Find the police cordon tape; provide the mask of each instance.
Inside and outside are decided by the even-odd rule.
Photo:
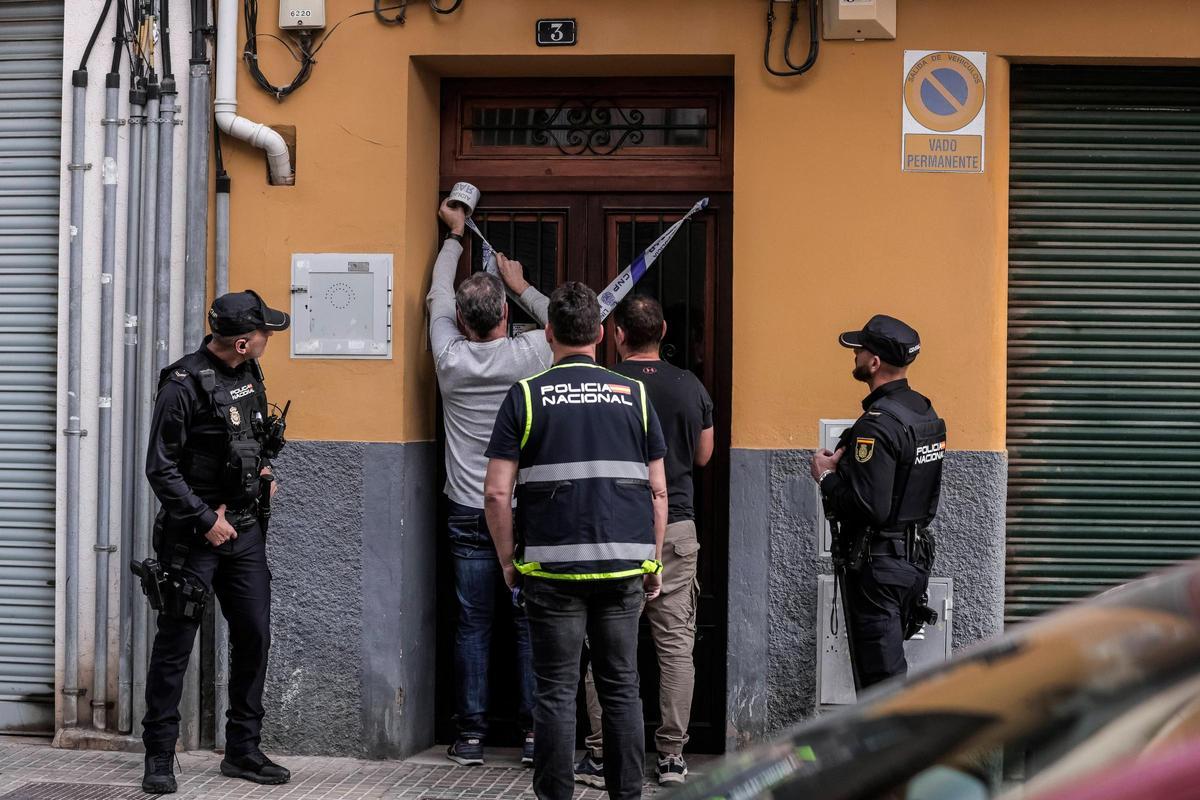
[[[645,274],[662,253],[679,230],[691,217],[708,206],[709,198],[705,197],[695,203],[687,213],[664,232],[649,246],[606,287],[598,295],[602,322],[607,317]],[[470,217],[480,197],[479,189],[468,183],[458,183],[452,189],[450,200],[462,204],[467,210],[466,226],[480,239],[483,246],[481,254],[484,270],[492,274],[498,274],[495,258],[496,251]]]
[[[599,295],[601,311],[601,322],[605,319],[644,275],[665,249],[679,229],[694,215],[708,206],[709,199],[705,197],[697,201],[688,212],[661,235],[611,282]]]

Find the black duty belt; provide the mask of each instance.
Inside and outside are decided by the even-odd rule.
[[[907,558],[906,542],[902,539],[877,539],[870,542],[869,551],[872,556],[895,556],[901,558]]]

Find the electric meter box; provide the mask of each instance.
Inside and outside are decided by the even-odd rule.
[[[321,29],[325,27],[325,0],[280,0],[278,24],[279,28],[286,30]]]
[[[895,39],[897,27],[897,0],[827,0],[823,4],[823,35],[826,40],[843,39],[865,40],[870,39]]]
[[[392,354],[392,280],[393,260],[391,254],[314,253],[292,255],[292,299],[291,354],[293,358],[390,359]]]

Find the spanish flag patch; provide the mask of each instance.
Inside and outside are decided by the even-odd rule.
[[[861,463],[866,463],[872,458],[874,450],[875,442],[875,438],[859,437],[856,438],[855,455],[856,460]]]

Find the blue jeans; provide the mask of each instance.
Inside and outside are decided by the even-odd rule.
[[[455,586],[459,609],[455,646],[456,690],[456,723],[461,734],[485,737],[488,727],[490,648],[498,594],[502,589],[507,596],[502,573],[483,511],[448,500],[448,525],[455,576]],[[531,731],[534,683],[528,622],[523,610],[513,608],[517,661],[518,721],[524,730]]]

